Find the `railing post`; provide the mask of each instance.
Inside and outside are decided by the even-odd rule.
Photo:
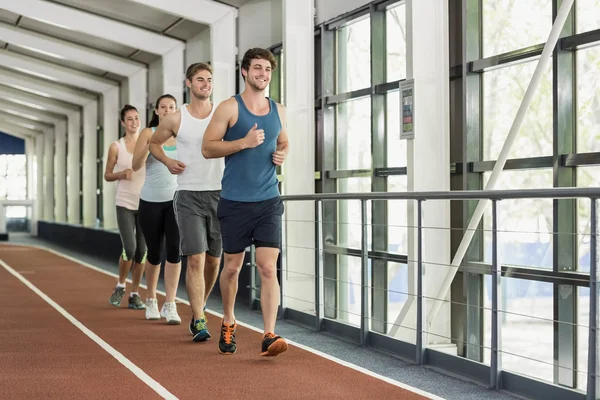
[[[324,316],[324,294],[323,271],[323,259],[322,255],[323,245],[323,207],[322,200],[316,200],[316,232],[315,271],[315,307],[316,325],[315,327],[317,332],[321,331],[322,327],[322,323]]]
[[[420,365],[424,364],[425,352],[426,347],[424,344],[425,335],[423,326],[424,325],[423,301],[424,271],[422,250],[423,244],[422,219],[422,204],[423,200],[419,199],[417,202],[417,306],[416,337],[416,363]]]
[[[501,363],[501,320],[499,307],[500,303],[501,287],[501,267],[498,261],[497,208],[498,199],[492,199],[492,267],[491,274],[492,282],[491,286],[492,294],[491,342],[490,379],[490,387],[499,391],[501,388],[501,374],[502,370]]]
[[[249,305],[251,310],[255,309],[254,308],[254,304],[256,299],[255,287],[256,289],[256,267],[255,269],[256,263],[256,250],[254,245],[250,245],[250,261],[249,265],[250,269],[249,295]]]
[[[597,199],[592,197],[591,202],[590,225],[590,274],[589,321],[588,358],[587,400],[595,400],[600,398],[598,391],[598,351],[600,350],[598,346],[598,277],[597,254]]]
[[[367,209],[367,200],[361,200],[361,315],[360,338],[360,343],[363,347],[367,345],[367,338],[369,331],[369,318],[370,314],[369,299],[369,290],[368,251],[368,232]]]

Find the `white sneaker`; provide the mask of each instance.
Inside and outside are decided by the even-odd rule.
[[[181,319],[177,311],[177,307],[175,302],[165,302],[162,307],[159,315],[167,319],[167,324],[175,325],[179,325],[181,323]]]
[[[161,316],[160,312],[159,314],[157,299],[146,299],[145,315],[147,320],[159,320]]]

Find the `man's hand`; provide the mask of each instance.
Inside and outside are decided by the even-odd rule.
[[[246,148],[254,148],[258,146],[264,142],[265,136],[263,129],[257,129],[257,125],[256,122],[250,130],[245,137]]]
[[[132,169],[127,169],[123,171],[121,171],[122,174],[121,179],[127,180],[131,180],[133,171]]]
[[[279,145],[274,153],[272,158],[275,165],[280,166],[282,165],[286,157],[287,153],[286,148],[287,150],[287,143],[286,143]]]
[[[165,163],[171,174],[175,175],[179,174],[183,172],[186,166],[185,164],[177,160],[174,160],[169,158]]]

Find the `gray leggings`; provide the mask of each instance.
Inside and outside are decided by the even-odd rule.
[[[129,261],[133,259],[137,263],[144,263],[146,259],[147,248],[140,224],[137,210],[131,210],[120,206],[116,206],[116,214],[118,226],[123,246],[122,257],[124,261]]]

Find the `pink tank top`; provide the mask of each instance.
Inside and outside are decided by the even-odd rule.
[[[140,193],[145,180],[145,163],[138,171],[134,171],[132,174],[131,180],[122,179],[117,181],[116,196],[115,204],[117,205],[132,210],[137,210],[139,206]],[[132,169],[132,165],[133,155],[128,152],[123,137],[120,140],[116,142],[118,150],[118,155],[115,172],[119,172],[128,169]]]

